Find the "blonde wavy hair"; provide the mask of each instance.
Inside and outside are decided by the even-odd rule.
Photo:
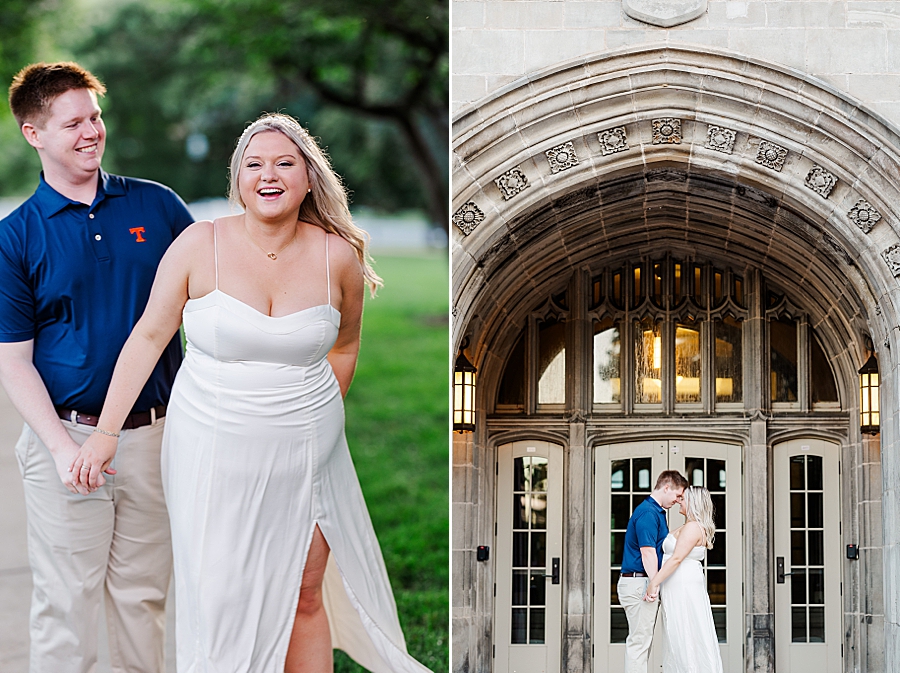
[[[330,233],[339,235],[354,247],[363,270],[364,278],[373,296],[383,281],[373,270],[368,252],[368,233],[354,224],[349,210],[347,194],[340,178],[332,169],[329,159],[306,130],[293,117],[280,113],[265,113],[246,128],[240,137],[230,160],[229,199],[232,203],[246,209],[240,194],[239,178],[241,163],[250,140],[259,133],[275,131],[283,134],[297,146],[306,164],[311,192],[304,198],[299,211],[298,220],[311,223]]]
[[[715,535],[714,508],[709,492],[706,488],[698,486],[692,486],[685,489],[683,496],[687,519],[697,522],[700,526],[704,535],[704,542],[707,549],[712,549]]]

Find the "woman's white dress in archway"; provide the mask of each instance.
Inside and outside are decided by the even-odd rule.
[[[662,583],[660,592],[665,630],[665,645],[663,656],[663,673],[722,673],[722,662],[702,565],[706,552],[705,547],[694,547],[673,574]],[[664,563],[675,550],[676,538],[670,533],[663,542]]]
[[[429,671],[407,654],[389,581],[344,436],[344,411],[340,389],[326,358],[340,327],[340,312],[328,303],[282,317],[270,317],[218,289],[218,267],[215,291],[187,303],[183,315],[188,348],[170,400],[163,447],[163,477],[172,530],[176,585],[177,670],[181,673],[283,673],[309,543],[317,523],[331,549],[324,584],[324,596],[334,647],[343,649],[361,665],[376,673],[422,673]]]

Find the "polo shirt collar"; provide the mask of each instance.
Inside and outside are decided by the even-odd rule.
[[[71,205],[85,205],[66,197],[58,192],[46,182],[43,172],[41,172],[38,186],[34,196],[44,218],[50,218]],[[112,176],[100,168],[99,174],[98,187],[92,207],[101,201],[107,196],[117,196],[125,194],[124,186],[118,176]]]
[[[647,496],[646,500],[650,502],[653,507],[657,510],[661,512],[665,512],[665,509],[651,496]]]

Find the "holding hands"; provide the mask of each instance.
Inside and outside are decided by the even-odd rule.
[[[651,580],[648,585],[643,600],[649,602],[655,602],[659,595],[659,583],[656,583],[655,580]]]
[[[109,467],[116,453],[118,441],[118,433],[109,433],[97,429],[87,440],[74,455],[69,463],[68,470],[71,474],[71,481],[76,490],[83,495],[95,491],[106,483],[103,473],[111,475],[116,474],[116,470]]]

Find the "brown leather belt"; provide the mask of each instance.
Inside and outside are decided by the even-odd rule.
[[[622,572],[619,576],[627,578],[636,577],[642,577],[646,578],[647,574],[644,572]]]
[[[122,429],[128,430],[150,425],[154,422],[154,419],[165,417],[166,413],[166,407],[161,405],[147,411],[133,413],[128,416],[123,424]],[[84,425],[95,427],[98,425],[99,417],[80,413],[74,410],[57,407],[56,410],[60,418],[64,420]]]

